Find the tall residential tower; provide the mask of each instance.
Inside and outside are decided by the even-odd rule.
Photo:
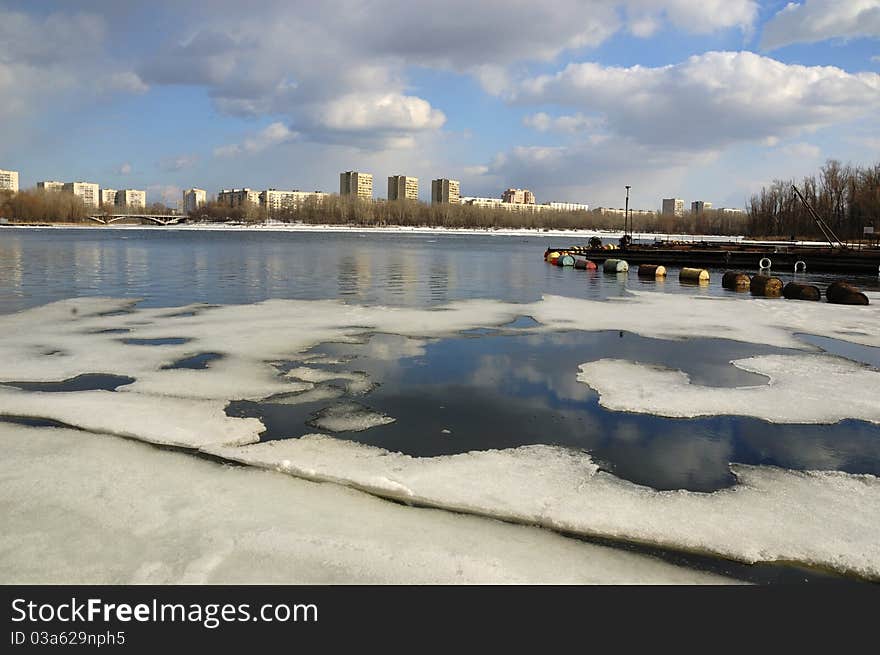
[[[373,179],[372,174],[355,171],[347,171],[340,174],[340,196],[355,196],[360,199],[367,200],[372,200],[373,190]]]

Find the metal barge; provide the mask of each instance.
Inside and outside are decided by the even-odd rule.
[[[624,259],[633,264],[657,264],[679,266],[697,266],[721,268],[734,268],[746,270],[768,268],[791,271],[798,270],[845,273],[856,275],[880,275],[880,248],[866,248],[862,249],[798,246],[747,246],[731,243],[712,243],[702,242],[693,244],[667,244],[663,243],[650,245],[624,244],[613,249],[585,246],[553,247],[546,250],[582,255],[600,264],[609,258]]]

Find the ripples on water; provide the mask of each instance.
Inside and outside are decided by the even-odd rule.
[[[0,237],[0,314],[74,296],[143,297],[143,306],[175,306],[197,302],[231,304],[253,303],[270,298],[324,299],[337,298],[356,303],[419,306],[442,304],[458,299],[489,298],[513,302],[531,302],[546,294],[599,298],[624,295],[627,289],[654,289],[675,293],[723,293],[718,270],[707,288],[679,286],[674,270],[667,281],[639,280],[634,270],[627,275],[611,275],[549,266],[541,259],[546,246],[585,242],[583,238],[515,237],[483,235],[445,235],[231,231],[197,231],[123,228],[29,229],[1,228]],[[876,278],[868,277],[859,281],[865,288],[878,288]],[[827,283],[830,277],[809,275],[798,278]]]

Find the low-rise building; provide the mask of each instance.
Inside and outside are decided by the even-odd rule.
[[[138,208],[142,209],[146,207],[146,194],[145,190],[125,189],[116,192],[116,206],[119,207]]]
[[[462,200],[460,193],[460,184],[458,180],[453,180],[446,178],[440,178],[432,180],[432,204],[438,204],[442,203],[453,204],[461,204]]]
[[[388,189],[387,198],[389,201],[402,200],[413,200],[417,201],[419,196],[419,182],[417,177],[406,176],[402,175],[388,176]]]
[[[730,208],[722,207],[717,209],[717,211],[724,214],[741,215],[743,216],[747,214],[747,212],[740,208]]]
[[[0,191],[10,191],[16,194],[19,190],[19,171],[6,170],[0,169]]]
[[[340,196],[355,196],[360,199],[365,200],[372,200],[373,192],[373,178],[372,174],[355,171],[347,171],[340,174]]]
[[[276,213],[286,210],[294,210],[299,209],[309,202],[322,203],[328,194],[316,191],[312,192],[307,192],[296,190],[286,190],[269,189],[262,191],[259,195],[259,203],[261,207],[265,209],[270,216]]]
[[[72,193],[76,196],[82,199],[83,203],[88,207],[96,209],[100,207],[100,193],[98,183],[80,182],[69,182],[63,184],[63,191],[67,193]]]
[[[460,204],[484,208],[499,208],[503,204],[502,200],[498,198],[476,197],[460,197]]]
[[[207,193],[205,190],[196,188],[190,188],[182,192],[182,203],[181,208],[183,212],[187,214],[207,204]]]
[[[260,192],[246,187],[241,189],[222,189],[217,196],[217,202],[222,205],[232,208],[248,206],[248,205],[259,206],[260,202]]]
[[[559,202],[550,201],[552,202],[545,203],[541,206],[547,207],[548,209],[560,211],[589,211],[589,205],[581,203]]]

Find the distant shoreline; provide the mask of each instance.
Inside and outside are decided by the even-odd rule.
[[[155,225],[100,225],[61,223],[39,224],[10,223],[0,226],[8,228],[47,229],[107,229],[125,231],[133,230],[220,231],[306,232],[365,233],[432,235],[472,235],[587,238],[595,235],[605,239],[619,239],[623,234],[623,230],[583,229],[572,230],[525,228],[459,228],[420,226],[375,226],[324,224],[314,224],[269,222],[252,224],[209,223],[183,224],[163,226]],[[677,234],[646,232],[634,232],[633,237],[642,239],[716,241],[729,241],[738,242],[746,239],[742,236],[733,236]]]
[[[153,225],[101,225],[61,223],[41,224],[0,224],[0,228],[35,229],[77,229],[90,230],[94,229],[122,231],[144,230],[153,231],[218,231],[319,233],[323,232],[431,236],[451,235],[466,236],[476,235],[491,236],[561,238],[587,239],[593,236],[598,236],[607,242],[616,242],[623,234],[623,230],[583,229],[572,230],[523,228],[457,228],[422,226],[375,226],[268,222],[251,224],[208,223],[182,224],[165,226]],[[754,239],[739,235],[708,235],[648,232],[633,232],[634,239],[694,242],[727,242],[748,244],[797,245],[823,244],[823,241],[802,240]],[[562,243],[553,245],[567,246],[571,244]]]

